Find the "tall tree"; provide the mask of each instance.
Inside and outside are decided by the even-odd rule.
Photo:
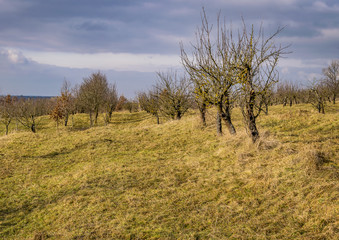
[[[187,72],[190,76],[190,80],[194,83],[196,96],[200,98],[200,102],[203,104],[209,103],[217,107],[217,130],[219,134],[222,134],[222,130],[221,119],[223,119],[228,129],[231,134],[236,134],[236,131],[231,119],[231,112],[233,99],[231,98],[232,94],[232,87],[236,84],[234,76],[234,70],[232,63],[234,51],[232,53],[230,46],[232,39],[232,37],[227,30],[226,25],[220,21],[220,14],[218,14],[216,31],[212,32],[212,27],[209,23],[204,8],[203,10],[201,20],[201,26],[196,33],[196,42],[192,46],[192,50],[190,54],[187,53],[182,44],[181,45],[181,60]],[[202,107],[202,118],[205,111]]]
[[[237,70],[237,77],[241,95],[242,110],[243,116],[253,142],[255,142],[259,137],[259,132],[256,125],[256,120],[263,109],[263,101],[260,101],[268,92],[272,85],[278,81],[278,73],[277,68],[278,61],[282,55],[287,53],[286,50],[289,46],[278,46],[274,44],[274,38],[284,29],[280,28],[271,35],[265,37],[262,27],[255,33],[253,24],[248,32],[245,23],[243,23],[243,28],[236,42],[232,43],[232,48],[235,53],[234,65]]]

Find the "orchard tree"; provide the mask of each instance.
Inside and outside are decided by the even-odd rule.
[[[275,44],[274,40],[276,37],[283,29],[279,28],[271,35],[265,37],[262,26],[256,34],[253,24],[248,32],[245,23],[243,23],[243,27],[238,36],[237,42],[232,42],[232,51],[234,51],[234,66],[237,71],[237,82],[239,87],[241,100],[241,107],[245,123],[251,137],[253,143],[256,142],[259,137],[259,132],[256,125],[256,120],[262,111],[264,105],[262,101],[267,95],[272,85],[278,82],[278,77],[277,64],[282,55],[287,54],[286,50],[289,46],[280,46]]]
[[[185,113],[186,113],[189,108],[191,104],[190,85],[188,81],[185,77],[179,77],[176,72],[167,71],[169,72],[157,72],[158,80],[157,84],[155,87],[157,90],[160,108],[160,110],[164,115],[173,119],[180,120]]]
[[[325,77],[323,81],[325,85],[328,89],[332,96],[332,100],[333,104],[335,104],[337,96],[339,95],[339,60],[333,60],[330,65],[326,68],[323,69],[323,73],[324,77]]]
[[[203,9],[201,21],[201,26],[196,33],[196,42],[192,46],[192,50],[188,54],[181,43],[181,57],[182,63],[192,82],[193,82],[195,95],[199,100],[198,101],[201,108],[201,117],[203,122],[207,104],[215,105],[217,109],[217,131],[220,136],[222,133],[221,119],[223,119],[228,129],[231,134],[236,134],[236,131],[231,119],[231,110],[234,99],[232,99],[232,87],[236,84],[234,75],[236,70],[233,66],[234,53],[230,47],[232,42],[232,37],[228,31],[225,24],[220,21],[220,15],[218,15],[216,32],[212,32],[212,27],[209,23],[206,15],[204,9]]]
[[[157,123],[158,124],[160,124],[159,112],[160,112],[159,93],[157,89],[155,87],[152,91],[151,89],[148,93],[142,92],[144,93],[139,93],[137,98],[141,109],[152,115],[156,117]]]
[[[319,113],[325,114],[325,109],[326,97],[328,94],[328,89],[324,82],[314,79],[309,89],[309,101],[313,106]]]
[[[25,127],[29,129],[34,133],[36,133],[36,130],[41,118],[38,117],[48,114],[49,111],[48,106],[48,100],[44,99],[21,99],[15,104],[16,106],[16,110],[17,120]]]
[[[89,113],[90,121],[90,126],[93,127],[93,122],[97,124],[98,115],[101,108],[105,103],[107,96],[109,90],[107,80],[105,75],[100,72],[96,72],[91,74],[88,78],[84,78],[82,83],[79,88],[78,95],[78,100],[80,105],[83,109]],[[94,122],[93,119],[93,113],[94,115]]]
[[[75,109],[74,102],[74,96],[72,95],[72,91],[70,82],[65,80],[61,89],[61,95],[62,96],[58,97],[58,102],[57,104],[59,109],[62,113],[62,115],[64,119],[64,126],[67,126],[68,124],[69,116],[74,113],[74,107]]]
[[[0,98],[0,122],[4,124],[5,126],[5,134],[8,135],[9,130],[9,126],[14,117],[14,99],[9,95]]]
[[[105,101],[106,120],[107,124],[111,119],[113,111],[115,111],[119,101],[117,89],[116,84],[110,84],[108,87],[108,89]]]

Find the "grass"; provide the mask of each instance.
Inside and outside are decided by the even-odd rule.
[[[231,136],[226,133],[221,137],[216,137],[213,113],[208,115],[208,126],[204,129],[200,128],[198,115],[192,111],[179,121],[166,121],[162,118],[162,124],[156,125],[156,120],[145,113],[115,113],[111,125],[105,126],[100,118],[98,127],[87,128],[87,115],[75,115],[73,128],[60,127],[57,131],[54,124],[47,117],[43,118],[36,134],[20,130],[7,136],[0,137],[0,236],[4,239],[339,239],[338,198],[339,160],[339,106],[330,106],[326,115],[316,113],[308,104],[289,107],[274,106],[270,108],[270,114],[261,116],[258,123],[262,139],[254,146],[244,130],[239,111],[235,109],[233,113],[235,125],[238,131],[237,136]]]

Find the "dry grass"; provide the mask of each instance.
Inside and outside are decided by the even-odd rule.
[[[0,138],[0,235],[5,239],[339,239],[338,223],[338,180],[339,116],[338,105],[330,108],[325,115],[318,114],[306,105],[290,107],[272,106],[269,116],[263,116],[258,122],[261,133],[261,140],[254,146],[243,129],[240,113],[234,109],[234,122],[238,131],[237,136],[225,135],[219,138],[215,134],[214,116],[210,113],[208,126],[204,129],[200,127],[197,114],[191,112],[180,121],[164,121],[159,125],[145,113],[115,113],[112,124],[87,129],[86,116],[82,115],[76,116],[73,129],[61,127],[57,131],[54,124],[45,118],[37,134],[21,131]]]

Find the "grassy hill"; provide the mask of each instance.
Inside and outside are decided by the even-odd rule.
[[[235,125],[238,131],[235,137],[226,133],[221,137],[216,137],[213,113],[208,115],[209,125],[204,129],[200,128],[198,115],[192,111],[179,121],[164,121],[159,125],[155,124],[156,120],[145,113],[115,113],[111,125],[85,129],[87,116],[79,114],[74,118],[74,128],[56,127],[47,117],[43,118],[37,134],[21,131],[0,138],[0,238],[7,239],[339,239],[339,105],[329,107],[328,112],[324,115],[316,113],[308,104],[290,107],[273,106],[268,116],[262,115],[258,122],[262,139],[254,146],[245,132],[239,111],[235,109],[233,113]]]

